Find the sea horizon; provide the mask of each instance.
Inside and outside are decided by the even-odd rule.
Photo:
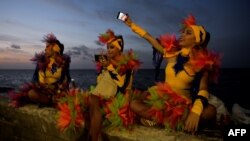
[[[35,70],[35,68],[26,68],[28,69],[24,68],[0,68],[0,70]],[[220,70],[233,69],[250,69],[250,67],[224,67],[219,69],[222,69]],[[70,68],[70,70],[95,70],[95,68]],[[139,68],[139,70],[152,70],[155,68]],[[161,70],[163,70],[166,68],[161,68]]]
[[[221,68],[219,74],[218,83],[213,84],[209,86],[209,92],[223,100],[226,103],[227,107],[231,107],[235,103],[241,103],[245,107],[250,108],[250,107],[246,92],[248,91],[250,76],[250,68]],[[32,80],[33,72],[34,74],[34,69],[0,69],[0,87],[8,87],[17,88],[23,84]],[[135,89],[146,90],[150,87],[156,84],[156,82],[164,82],[164,72],[165,72],[163,68],[161,69],[159,74],[158,81],[155,81],[154,68],[141,68],[136,71],[134,75],[134,79],[133,86]],[[71,68],[70,71],[71,78],[73,78],[79,87],[84,89],[88,89],[92,85],[96,85],[96,81],[97,71],[94,69],[75,69]]]

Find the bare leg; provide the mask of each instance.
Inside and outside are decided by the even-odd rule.
[[[99,104],[99,99],[98,97],[94,95],[90,95],[89,99],[90,109],[90,133],[92,140],[93,141],[98,141],[99,135],[100,137],[102,122],[102,115],[101,110]]]
[[[215,125],[216,121],[216,116],[217,112],[215,107],[213,105],[209,104],[208,105],[207,107],[203,109],[203,111],[201,115],[200,123],[199,123],[201,128],[203,127],[207,127]]]
[[[36,90],[32,89],[28,92],[28,96],[30,100],[34,102],[38,102],[44,104],[50,103],[49,102],[50,100],[48,96],[38,93]]]
[[[150,107],[146,105],[142,102],[138,100],[133,100],[132,102],[131,100],[130,107],[132,110],[134,112],[141,117],[151,120],[152,120],[152,118],[148,111],[149,111]]]

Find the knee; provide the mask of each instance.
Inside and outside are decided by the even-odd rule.
[[[134,100],[130,102],[130,107],[133,111],[137,111],[136,110],[138,106],[136,105],[138,105],[138,101],[136,100]]]
[[[136,100],[130,102],[130,106],[131,110],[138,114],[139,113],[143,113],[147,112],[150,107],[148,106],[144,103],[140,101]]]
[[[91,94],[89,97],[89,106],[91,107],[95,106],[99,104],[99,98],[96,96]]]
[[[216,117],[217,112],[216,107],[210,104],[205,108],[204,109],[202,113],[202,118],[205,119],[215,119]]]
[[[32,89],[28,91],[28,96],[30,100],[34,101],[39,99],[39,96],[37,92],[33,89]]]

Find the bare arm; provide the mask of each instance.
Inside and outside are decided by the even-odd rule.
[[[131,28],[132,31],[148,41],[154,48],[163,54],[164,52],[163,53],[163,48],[159,42],[152,36],[142,28],[134,23],[133,23],[131,19],[127,14],[127,18],[124,22],[127,26]]]
[[[163,54],[164,53],[163,48],[159,42],[153,37],[148,33],[147,33],[142,37],[145,39],[157,50]]]
[[[199,90],[206,90],[207,92],[208,88],[208,72],[204,72],[202,78],[201,79],[200,86]],[[206,96],[205,95],[205,97],[206,97]]]
[[[203,110],[203,104],[201,100],[202,99],[196,99],[193,105],[192,109],[189,114],[186,120],[185,125],[185,129],[188,133],[189,132],[193,133],[197,131],[200,118],[200,116]],[[208,78],[208,72],[204,72],[204,73],[201,79],[200,84],[198,96],[201,96],[207,99],[209,94],[207,90],[208,90],[208,84],[207,86]]]

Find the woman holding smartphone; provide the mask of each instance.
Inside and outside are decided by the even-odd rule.
[[[202,26],[196,25],[194,16],[190,16],[183,21],[183,27],[181,30],[181,35],[177,42],[175,36],[165,35],[160,36],[160,42],[157,41],[155,37],[153,37],[145,30],[141,27],[135,24],[128,15],[124,23],[135,33],[149,42],[154,48],[160,52],[167,61],[167,64],[165,70],[165,83],[160,83],[148,89],[148,93],[145,99],[139,99],[132,101],[130,105],[133,111],[143,118],[142,118],[141,122],[145,124],[152,123],[147,121],[154,121],[158,124],[165,126],[167,129],[182,130],[192,133],[196,132],[202,123],[207,123],[216,119],[216,110],[214,106],[209,104],[207,100],[209,95],[208,86],[209,78],[215,78],[217,72],[219,64],[217,55],[207,50],[207,45],[211,36]]]
[[[99,73],[97,77],[97,84],[95,88],[90,91],[89,101],[90,117],[90,130],[89,134],[92,140],[93,141],[97,141],[100,136],[102,127],[103,119],[104,121],[103,115],[106,114],[105,119],[111,126],[117,125],[117,126],[121,125],[126,127],[131,124],[132,120],[130,115],[128,115],[129,109],[127,95],[131,88],[132,82],[132,75],[133,71],[138,67],[139,61],[135,58],[133,53],[129,52],[128,54],[124,54],[123,51],[124,46],[123,37],[115,35],[112,30],[107,30],[107,32],[99,36],[99,41],[107,45],[107,57],[100,55],[97,60],[97,63],[100,68],[98,71]],[[105,113],[101,112],[104,108]],[[115,120],[119,120],[121,122],[113,121]]]

